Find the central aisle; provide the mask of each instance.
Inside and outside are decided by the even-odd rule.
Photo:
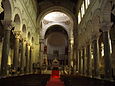
[[[64,86],[64,82],[61,81],[60,78],[53,78],[51,77],[49,81],[48,81],[46,86]]]

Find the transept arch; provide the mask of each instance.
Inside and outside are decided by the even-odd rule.
[[[43,38],[45,38],[45,33],[46,33],[48,29],[54,26],[59,26],[63,28],[65,28],[63,29],[67,32],[68,38],[70,36],[69,33],[70,32],[66,29],[68,28],[63,25],[58,23],[59,24],[56,23],[54,24],[52,24],[45,28],[48,28],[44,31],[42,39]]]
[[[59,6],[54,6],[52,7],[51,7],[43,11],[39,16],[37,20],[38,24],[40,25],[41,20],[45,17],[44,16],[51,12],[59,11],[60,12],[64,13],[70,17],[71,19],[72,20],[77,21],[73,13],[71,12],[67,9],[63,7]],[[78,22],[73,22],[76,24]]]
[[[37,20],[38,25],[39,27],[40,26],[39,28],[38,26],[39,29],[40,30],[41,30],[41,25],[42,20],[46,14],[47,15],[48,13],[55,12],[61,12],[65,14],[69,17],[72,22],[73,27],[71,31],[74,31],[72,30],[77,28],[75,28],[77,24],[77,21],[73,13],[71,12],[67,9],[63,7],[59,6],[54,6],[52,7],[51,7],[43,11],[39,16]],[[73,21],[74,19],[74,23]]]
[[[44,38],[46,38],[46,36],[48,32],[48,31],[53,30],[52,28],[55,27],[56,27],[60,29],[61,31],[62,29],[62,33],[63,32],[67,35],[67,39],[69,35],[66,30],[65,27],[64,27],[60,25],[51,25],[53,26],[49,26],[45,33]],[[55,31],[57,30],[54,28],[54,32]]]

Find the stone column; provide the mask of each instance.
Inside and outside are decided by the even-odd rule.
[[[3,44],[2,53],[1,66],[1,73],[2,75],[6,75],[7,73],[7,68],[8,58],[10,45],[10,37],[12,26],[11,25],[11,21],[2,21],[2,22],[4,26],[5,31],[4,32],[4,37]]]
[[[79,49],[77,53],[78,57],[77,55],[78,60],[77,67],[78,65],[77,69],[78,67],[78,74],[79,72]]]
[[[69,59],[70,63],[71,74],[74,74],[74,60],[73,51],[73,47],[74,41],[72,37],[69,41],[70,45],[69,43],[70,47],[70,58],[69,56],[70,60]]]
[[[87,45],[87,74],[90,78],[91,74],[92,71],[90,70],[92,70],[91,65],[91,45],[89,45],[91,44]]]
[[[14,69],[17,70],[19,66],[19,46],[20,34],[22,32],[18,31],[14,31],[13,34],[14,32],[15,40],[14,38],[15,42],[14,47],[14,51],[13,64]]]
[[[21,69],[21,73],[24,73],[25,61],[25,39],[22,39],[22,43],[21,52],[21,61],[20,65]]]
[[[76,70],[78,74],[79,66],[79,57],[78,48],[76,51]]]
[[[105,65],[104,63],[105,67],[104,66],[105,70],[105,78],[108,79],[112,78],[112,72],[111,61],[110,57],[111,59],[110,46],[110,39],[111,41],[109,31],[111,28],[112,24],[110,23],[103,23],[101,31],[102,29],[103,33],[103,37],[104,49],[104,61]]]
[[[77,58],[76,54],[76,50],[74,48],[73,59],[73,73],[76,74],[77,66],[77,59],[76,56]]]
[[[81,75],[81,57],[82,59],[81,54],[81,50],[79,50],[79,72]]]
[[[40,67],[42,64],[43,57],[44,47],[44,39],[40,39],[40,56],[39,54],[40,58]]]
[[[71,44],[69,39],[68,42],[68,66],[71,67],[72,58],[71,57]]]
[[[31,45],[30,49],[30,53],[29,66],[29,71],[31,74],[32,70],[32,63],[33,51],[33,47]]]
[[[84,46],[83,51],[83,75],[87,74],[86,73],[86,48]]]
[[[26,73],[29,73],[29,63],[30,57],[29,59],[30,55],[30,44],[28,42],[26,45]]]
[[[93,74],[95,78],[98,78],[99,76],[99,50],[98,37],[96,36],[94,36],[93,47],[93,51],[94,63],[94,67]]]

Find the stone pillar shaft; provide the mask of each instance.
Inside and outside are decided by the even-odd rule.
[[[105,68],[104,66],[105,70],[105,78],[109,79],[112,78],[112,73],[111,60],[110,46],[110,37],[109,30],[111,29],[112,23],[106,22],[105,21],[102,25],[101,31],[102,29],[103,33],[103,37],[104,49],[104,60]]]
[[[87,75],[90,76],[91,76],[91,45],[88,45],[87,48]]]
[[[78,54],[79,56],[77,49],[76,52],[76,71],[80,70],[79,69],[79,63],[78,65],[79,61],[79,57]]]
[[[10,32],[12,31],[8,30],[5,30],[4,37],[3,46],[2,50],[2,54],[1,67],[1,72],[3,75],[7,74],[7,69],[8,57],[9,53],[10,41]]]
[[[94,63],[94,73],[93,71],[94,77],[98,77],[99,75],[99,49],[98,40],[96,38],[93,42],[93,51]]]
[[[13,66],[15,70],[16,68],[16,71],[19,66],[19,41],[20,31],[15,31],[17,32],[14,31],[15,38],[14,51]]]
[[[12,27],[11,23],[13,22],[9,21],[2,21],[2,23],[4,26],[5,31],[4,34],[3,46],[2,51],[1,65],[1,73],[2,75],[6,75],[7,74],[7,70],[8,58],[10,45],[10,36]]]
[[[86,49],[84,47],[83,52],[83,75],[87,74],[86,73]]]
[[[112,76],[112,70],[111,65],[111,61],[110,56],[111,58],[110,49],[110,41],[109,32],[104,32],[103,34],[104,48],[104,56],[105,70],[105,77],[107,78],[111,78]]]
[[[44,39],[40,39],[40,56],[39,54],[40,58],[40,65],[42,66],[43,55],[44,51]]]
[[[29,66],[30,54],[30,47],[28,43],[27,42],[26,49],[26,73],[29,73]]]
[[[30,49],[30,53],[29,66],[29,71],[31,74],[32,70],[32,59],[33,53],[32,55],[33,50],[31,46]]]
[[[79,49],[79,72],[81,75],[81,51]]]
[[[22,40],[22,44],[21,51],[21,64],[20,65],[21,69],[21,73],[25,72],[24,71],[25,63],[25,45],[24,40]]]

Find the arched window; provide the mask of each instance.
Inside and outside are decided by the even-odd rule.
[[[87,9],[90,3],[90,0],[85,0],[85,4],[86,8]]]
[[[104,54],[104,45],[102,41],[101,46],[101,55],[103,58]]]
[[[90,3],[90,0],[84,0],[82,3],[81,7],[78,13],[78,25],[81,21],[81,17],[82,19],[84,15],[86,10],[88,7]]]
[[[81,11],[82,17],[83,17],[85,13],[85,9],[84,0],[81,7]]]

